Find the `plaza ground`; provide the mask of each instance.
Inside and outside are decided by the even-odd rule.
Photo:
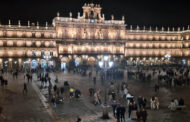
[[[12,75],[10,74],[5,74],[5,77],[7,77],[9,82],[8,87],[3,89],[1,86],[0,99],[0,104],[3,108],[3,113],[2,111],[3,116],[7,119],[7,122],[68,122],[75,122],[77,117],[80,116],[84,122],[104,122],[103,120],[100,119],[102,112],[102,106],[95,106],[92,104],[93,98],[88,97],[88,89],[94,86],[92,81],[87,77],[83,77],[79,74],[65,73],[49,73],[52,79],[52,83],[56,83],[54,81],[56,75],[58,76],[59,80],[58,86],[62,86],[64,81],[68,81],[70,85],[76,88],[81,90],[82,94],[81,98],[78,101],[74,100],[70,102],[66,100],[64,104],[58,104],[56,110],[53,109],[51,103],[48,103],[47,96],[46,97],[47,91],[46,89],[41,90],[39,89],[40,83],[37,79],[36,75],[34,75],[34,79],[32,83],[29,84],[29,92],[25,95],[22,93],[24,80],[24,76],[21,72],[17,80],[13,80]],[[160,101],[160,110],[152,110],[148,109],[148,122],[189,122],[190,116],[190,104],[189,85],[184,88],[179,87],[171,89],[162,87],[159,92],[158,97]],[[148,101],[148,108],[149,104],[150,97],[155,95],[154,89],[154,85],[156,81],[153,78],[153,81],[143,81],[133,80],[127,81],[129,85],[128,88],[130,93],[131,93],[136,97],[141,96],[145,96]],[[168,106],[170,102],[173,97],[183,97],[185,101],[187,107],[185,110],[181,111],[172,112],[168,110]],[[104,89],[104,86],[102,86],[98,79],[97,83],[96,88]],[[112,119],[105,121],[106,122],[112,122],[116,121],[112,116],[112,112],[109,113]],[[135,120],[130,120],[127,116],[128,114],[126,113],[126,122],[135,122]],[[102,100],[104,97],[104,92],[102,92]],[[116,82],[121,82],[120,80]]]

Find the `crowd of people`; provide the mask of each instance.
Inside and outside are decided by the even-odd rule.
[[[119,83],[121,82],[112,82],[113,80],[118,81],[124,79],[124,71],[114,68],[107,70],[106,73],[102,70],[98,69],[95,69],[95,74],[91,71],[89,71],[87,67],[78,67],[73,70],[73,74],[74,73],[80,74],[85,77],[88,71],[90,72],[88,76],[93,82],[95,86],[99,77],[101,81],[109,80],[108,92],[106,93],[108,97],[108,104],[112,105],[113,113],[114,117],[119,121],[117,122],[122,122],[126,119],[125,116],[126,112],[128,112],[128,118],[139,120],[137,121],[143,120],[143,122],[146,122],[148,114],[146,110],[150,104],[150,110],[159,110],[161,104],[157,95],[153,96],[147,100],[148,97],[142,96],[136,97],[131,94],[128,88],[128,84],[125,82]],[[157,94],[159,90],[159,87],[163,84],[168,87],[174,87],[178,86],[183,87],[189,84],[190,78],[190,70],[187,68],[172,68],[167,68],[137,68],[136,70],[132,70],[128,71],[128,79],[131,80],[133,79],[145,81],[147,80],[151,81],[152,80],[157,80],[158,84],[155,85],[154,89]],[[65,81],[63,86],[58,86],[57,83],[59,82],[57,77],[52,85],[52,79],[48,73],[40,72],[37,75],[38,79],[41,83],[41,88],[47,88],[48,90],[49,98],[55,108],[56,108],[56,104],[62,103],[67,99],[71,101],[75,98],[78,99],[81,95],[81,91],[71,86],[68,81]],[[93,104],[96,106],[102,104],[102,91],[99,87],[98,89],[94,88],[89,88],[89,96],[93,98]],[[176,98],[171,100],[171,102],[168,107],[172,111],[174,111],[185,106],[183,98],[178,99]],[[32,82],[33,78],[32,72],[26,72],[25,77],[28,83]],[[2,76],[0,76],[1,85],[6,86],[9,82]],[[26,83],[24,83],[23,92],[24,94],[28,92],[28,88]],[[15,71],[11,73],[13,74],[13,78],[17,78],[18,72],[19,71]]]
[[[180,86],[184,87],[186,85],[190,85],[190,69],[187,67],[166,67],[168,68],[153,67],[145,68],[141,67],[137,67],[139,68],[130,69],[132,70],[128,71],[128,79],[130,80],[134,80],[134,79],[138,80],[145,81],[157,80],[160,85],[166,86],[171,88],[172,87]]]

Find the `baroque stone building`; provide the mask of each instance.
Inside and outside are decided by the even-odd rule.
[[[187,30],[178,28],[178,30],[168,28],[167,30],[163,28],[159,29],[157,28],[153,29],[150,27],[149,29],[145,28],[141,29],[137,26],[134,30],[131,25],[129,30],[126,27],[124,15],[120,20],[115,20],[113,14],[110,20],[106,20],[104,14],[101,13],[102,8],[96,4],[85,4],[83,7],[83,14],[78,13],[78,17],[73,19],[72,13],[69,13],[69,17],[61,17],[59,13],[57,13],[57,17],[54,18],[50,27],[46,22],[46,27],[39,26],[39,23],[36,24],[28,22],[28,26],[23,26],[19,20],[17,25],[11,25],[10,19],[8,25],[0,25],[0,67],[9,68],[28,67],[35,68],[39,66],[43,67],[56,66],[64,68],[67,63],[73,58],[78,64],[85,60],[89,64],[93,65],[101,59],[103,55],[108,55],[116,62],[124,60],[130,65],[133,64],[157,64],[170,63],[184,60],[188,64],[190,63],[188,58],[190,55],[190,30],[188,26]]]

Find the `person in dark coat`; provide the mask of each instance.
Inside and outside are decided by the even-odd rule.
[[[4,86],[5,84],[3,77],[1,80],[1,86]]]
[[[81,95],[81,94],[80,90],[76,89],[75,92],[75,98],[79,98]]]
[[[137,119],[137,121],[140,122],[141,117],[141,113],[138,109],[136,113]]]
[[[27,85],[28,84],[24,83],[23,93],[27,93],[28,89],[27,91]]]
[[[5,79],[4,81],[4,85],[7,86],[8,84],[8,80]]]
[[[119,104],[116,110],[117,120],[117,122],[120,122],[121,110],[121,108]]]
[[[147,118],[147,111],[143,108],[141,113],[143,121],[144,122],[146,122]]]
[[[76,122],[81,122],[82,119],[79,117],[78,117]]]
[[[155,91],[156,93],[159,92],[159,85],[155,84]]]
[[[121,111],[121,115],[120,116],[121,122],[124,121],[125,122],[125,114],[126,110],[124,106],[121,106],[121,110],[119,111]]]
[[[179,102],[179,106],[184,106],[185,105],[184,102],[183,98],[180,98]]]
[[[54,92],[58,91],[57,90],[57,85],[54,85]]]
[[[146,105],[147,101],[145,97],[143,97],[142,100],[142,104],[143,108],[146,108]]]

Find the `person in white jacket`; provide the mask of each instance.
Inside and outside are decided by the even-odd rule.
[[[151,109],[155,109],[155,97],[151,97],[150,101],[150,105]]]
[[[176,105],[174,101],[173,99],[168,107],[171,111],[175,111],[176,109]]]

